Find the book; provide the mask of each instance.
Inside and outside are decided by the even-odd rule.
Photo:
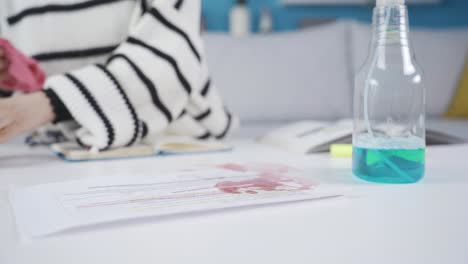
[[[336,122],[310,121],[304,121],[296,122],[274,130],[261,137],[258,141],[263,144],[280,148],[292,152],[302,154],[307,154],[330,151],[331,145],[337,144],[352,144],[353,124],[353,120],[345,119]],[[426,141],[427,145],[436,145],[455,144],[466,143],[466,140],[457,137],[443,132],[427,129],[426,132]]]
[[[170,136],[160,138],[154,142],[144,142],[136,144],[130,147],[118,148],[105,151],[96,151],[92,149],[86,149],[73,142],[67,142],[52,144],[50,147],[51,151],[61,158],[67,161],[86,161],[99,160],[120,159],[162,155],[177,155],[203,153],[224,151],[228,151],[233,148],[225,143],[219,141],[199,140],[187,137]]]

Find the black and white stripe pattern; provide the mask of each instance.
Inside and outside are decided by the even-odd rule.
[[[97,65],[97,67],[103,71],[106,76],[110,79],[120,94],[131,115],[134,127],[134,130],[133,135],[129,142],[125,146],[130,146],[134,144],[138,138],[139,137],[140,127],[140,121],[137,113],[129,99],[126,93],[120,84],[107,68],[101,65]]]
[[[11,27],[15,25],[22,21],[22,20],[32,16],[38,16],[52,13],[56,13],[73,12],[85,9],[94,8],[99,6],[106,5],[122,1],[130,1],[128,0],[98,0],[100,1],[92,0],[87,0],[89,1],[80,2],[69,4],[48,4],[41,6],[33,7],[22,10],[22,11],[7,18],[8,23]]]
[[[200,94],[204,97],[206,97],[208,94],[211,87],[211,79],[209,79],[205,84]]]
[[[198,52],[189,36],[188,36],[186,32],[185,32],[177,26],[169,21],[158,9],[153,7],[149,12],[152,16],[166,27],[182,37],[184,39],[198,61],[201,61],[201,56],[199,52]]]
[[[105,127],[106,136],[107,140],[105,146],[101,147],[102,150],[108,149],[114,143],[115,137],[114,129],[108,118],[104,113],[102,109],[86,87],[85,88],[84,84],[71,74],[67,73],[65,76],[81,93],[86,100],[97,115],[98,115]],[[83,141],[78,141],[81,142]]]
[[[112,72],[107,68],[101,65],[87,67],[64,75],[69,83],[65,83],[60,76],[55,77],[49,82],[50,86],[62,100],[77,121],[85,127],[89,129],[90,134],[100,135],[95,138],[89,136],[85,138],[81,138],[81,142],[86,145],[98,147],[98,149],[105,150],[117,146],[127,146],[132,145],[139,139],[140,127],[140,119],[137,111],[127,95],[127,93]],[[98,117],[93,120],[94,115]]]
[[[125,61],[129,65],[140,80],[146,87],[148,91],[151,96],[152,101],[156,108],[161,111],[161,112],[165,117],[168,123],[172,123],[173,119],[172,115],[169,110],[162,102],[159,96],[158,91],[156,87],[152,81],[147,77],[137,65],[124,54],[116,54],[112,55],[108,61],[108,65],[117,59],[121,59]]]
[[[181,9],[182,6],[184,2],[184,0],[177,0],[175,4],[174,3],[174,7],[178,10]]]
[[[110,45],[112,46],[94,47],[81,50],[57,51],[51,52],[32,55],[33,58],[40,62],[44,62],[56,60],[71,59],[82,59],[82,58],[106,55],[110,53],[116,49],[119,45]]]
[[[11,39],[18,48],[41,62],[49,62],[98,58],[109,54],[124,41],[128,34],[128,29],[134,15],[132,10],[138,7],[137,0],[56,0],[24,1],[2,0],[0,4],[0,14],[4,14],[4,23],[0,23],[4,29],[2,35]],[[63,71],[72,70],[67,68]]]
[[[206,118],[211,115],[212,110],[211,109],[207,109],[206,111],[202,113],[197,116],[194,117],[195,120],[201,122],[199,121],[203,121]]]
[[[140,2],[140,6],[141,14],[144,15],[148,9],[147,4],[147,0],[139,0]]]
[[[192,88],[190,84],[184,75],[181,71],[178,63],[174,58],[158,49],[158,48],[152,46],[140,40],[133,37],[128,37],[130,38],[126,41],[129,43],[143,48],[146,49],[152,53],[156,56],[166,61],[171,65],[175,72],[180,82],[188,94],[191,94],[192,90]]]
[[[131,145],[147,137],[164,133],[188,136],[200,139],[224,139],[237,127],[238,121],[225,107],[216,88],[210,79],[199,32],[201,0],[42,0],[39,6],[16,0],[2,0],[0,6],[4,28],[1,33],[11,40],[19,48],[39,61],[51,75],[47,80],[46,87],[54,91],[81,127],[76,133],[79,143],[84,146],[96,148],[100,150]]]

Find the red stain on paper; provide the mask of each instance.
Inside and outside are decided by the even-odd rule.
[[[240,172],[244,172],[248,171],[248,168],[245,166],[237,164],[229,163],[225,164],[224,164],[217,166],[220,168],[228,170],[236,171]]]
[[[237,181],[227,181],[218,183],[215,187],[226,193],[239,194],[243,193],[252,194],[256,194],[262,191],[290,191],[309,190],[316,186],[316,183],[308,179],[294,177],[290,177],[286,174],[297,169],[288,166],[276,164],[254,164],[250,165],[230,164],[224,164],[217,167],[224,169],[243,172],[253,172],[258,173],[258,176],[251,180]]]

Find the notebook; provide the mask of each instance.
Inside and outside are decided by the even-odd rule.
[[[157,140],[156,143],[150,142],[143,142],[130,147],[118,148],[105,151],[94,151],[90,149],[85,149],[74,142],[68,142],[53,144],[50,146],[51,151],[61,158],[67,161],[86,161],[99,160],[120,159],[162,155],[178,155],[215,152],[224,151],[228,151],[232,149],[231,145],[218,141],[198,140],[186,137],[172,136],[174,137],[163,137]]]

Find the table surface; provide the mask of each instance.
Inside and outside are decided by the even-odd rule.
[[[149,220],[131,224],[117,224],[28,241],[21,240],[18,236],[7,198],[7,192],[10,185],[30,185],[93,177],[116,173],[157,172],[157,167],[172,158],[150,158],[107,162],[67,163],[58,160],[44,149],[31,150],[19,144],[3,146],[0,151],[0,264],[20,264],[43,263],[51,264],[96,263],[217,263],[360,263],[393,263],[439,263],[468,264],[468,146],[432,147],[427,150],[427,174],[421,183],[410,185],[382,185],[366,183],[351,176],[351,159],[334,159],[325,154],[302,156],[294,156],[246,141],[236,141],[235,153],[247,157],[260,156],[267,153],[284,161],[300,163],[325,185],[347,188],[350,195],[344,199],[225,211],[170,218]]]

